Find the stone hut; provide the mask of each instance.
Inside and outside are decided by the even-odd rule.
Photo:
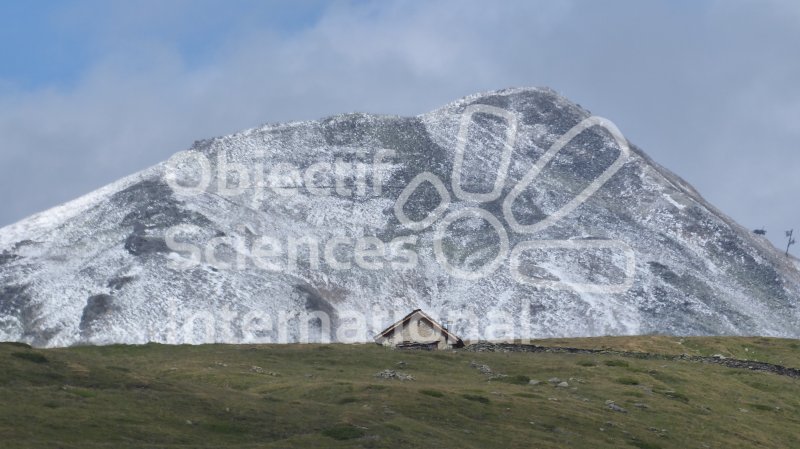
[[[383,331],[374,338],[375,342],[380,345],[400,348],[441,349],[459,348],[464,346],[463,341],[429,316],[420,309],[416,309]]]

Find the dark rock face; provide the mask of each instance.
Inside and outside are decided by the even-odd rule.
[[[82,314],[79,326],[82,333],[88,333],[92,331],[95,323],[112,313],[115,309],[114,300],[112,296],[105,294],[98,294],[88,298]]]
[[[122,289],[125,285],[130,283],[136,279],[134,276],[122,276],[120,277],[115,277],[109,280],[107,284],[107,287],[114,291]]]
[[[75,201],[0,229],[0,340],[20,340],[44,347],[88,343],[276,342],[342,338],[338,327],[353,325],[354,341],[367,341],[398,315],[420,308],[450,323],[462,338],[553,337],[657,333],[686,335],[731,334],[800,337],[800,276],[795,265],[763,239],[737,225],[676,176],[627,143],[587,111],[547,89],[512,89],[471,96],[415,118],[350,114],[308,122],[272,125],[195,143],[190,150]],[[495,315],[510,317],[510,331],[496,334]],[[313,314],[328,315],[333,329],[326,330]],[[596,124],[570,134],[588,121]]]

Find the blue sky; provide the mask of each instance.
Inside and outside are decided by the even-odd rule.
[[[145,0],[136,2],[82,1],[64,1],[41,0],[32,2],[4,1],[0,7],[0,52],[5,58],[0,70],[0,79],[26,90],[50,87],[67,88],[74,85],[92,65],[109,53],[121,50],[136,58],[137,47],[144,41],[172,48],[189,67],[199,67],[210,61],[225,43],[249,31],[268,28],[278,35],[288,36],[314,24],[324,12],[325,2],[308,0],[296,2],[239,1],[226,3],[203,0],[189,1],[174,0],[166,1]]]
[[[747,227],[767,226],[770,236],[780,243],[784,228],[800,227],[800,210],[796,206],[800,180],[800,3],[792,0],[602,1],[355,1],[166,1],[69,1],[1,2],[0,12],[0,227],[68,200],[165,159],[202,138],[221,135],[267,122],[320,118],[334,113],[358,111],[391,114],[419,114],[470,93],[514,86],[549,86],[601,116],[612,119],[628,138],[662,164],[688,180],[713,203]]]

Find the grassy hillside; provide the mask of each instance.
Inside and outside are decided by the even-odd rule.
[[[498,448],[564,447],[575,448],[800,448],[800,379],[694,362],[638,359],[608,354],[425,352],[394,351],[372,345],[200,346],[118,346],[39,350],[15,344],[0,344],[0,446],[4,448],[188,448],[192,447],[261,448],[309,447]],[[541,341],[536,344],[675,354],[708,355],[718,354],[800,367],[800,346],[797,341],[756,338],[696,338],[638,337],[558,340]],[[410,375],[414,380],[383,379],[374,375],[387,369]],[[559,386],[547,380],[555,378],[567,383]]]

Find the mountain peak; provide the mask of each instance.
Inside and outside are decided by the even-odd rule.
[[[392,320],[420,307],[467,339],[535,338],[641,334],[798,336],[800,277],[794,264],[702,199],[692,187],[632,146],[611,121],[598,117],[547,88],[511,88],[471,95],[415,117],[345,114],[319,120],[267,125],[222,137],[201,141],[171,159],[76,200],[0,229],[0,340],[18,340],[42,346],[61,346],[79,343],[365,341]]]

